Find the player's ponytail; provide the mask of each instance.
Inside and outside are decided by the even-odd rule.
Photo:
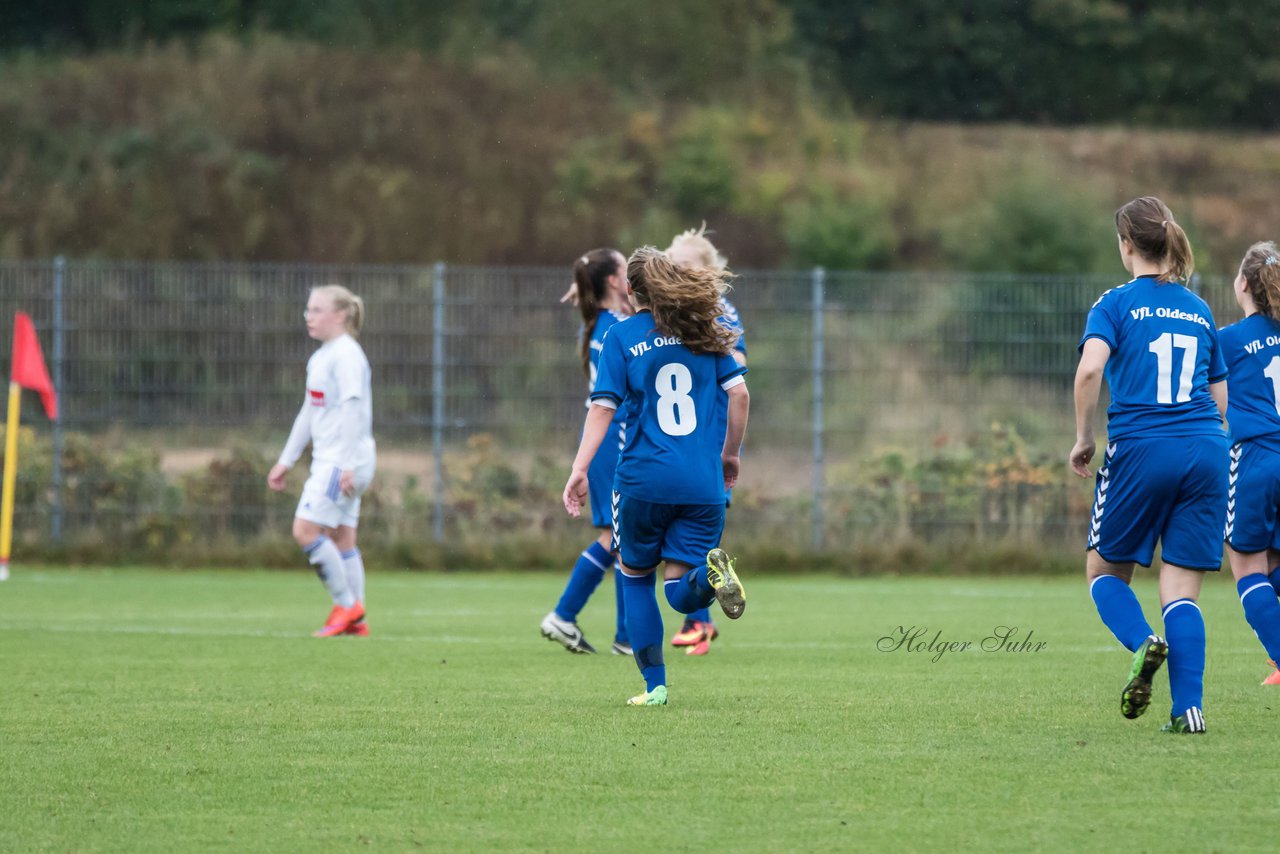
[[[1280,321],[1280,252],[1273,241],[1257,242],[1248,249],[1240,266],[1240,274],[1244,277],[1248,291],[1259,312],[1274,320]]]
[[[344,312],[346,316],[345,323],[346,331],[353,337],[358,337],[364,323],[364,304],[362,298],[354,294],[344,286],[333,284],[314,287],[311,291],[331,299],[335,311]]]
[[[583,329],[580,343],[580,355],[584,374],[590,377],[590,343],[607,285],[607,279],[619,272],[615,249],[599,248],[590,251],[577,259],[572,267],[577,295],[577,304],[583,320]]]
[[[655,324],[661,332],[680,338],[685,346],[694,353],[730,354],[737,341],[738,333],[719,321],[723,311],[721,298],[728,289],[729,272],[705,267],[687,267],[677,265],[664,253],[650,245],[636,250],[628,260],[627,276],[638,303],[652,312]]]
[[[1115,218],[1118,236],[1127,240],[1144,259],[1160,264],[1164,268],[1157,279],[1162,282],[1186,281],[1194,271],[1194,256],[1187,236],[1165,203],[1156,197],[1142,197],[1131,201],[1116,211]]]

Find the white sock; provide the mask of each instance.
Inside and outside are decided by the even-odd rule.
[[[316,572],[324,584],[333,602],[344,607],[350,607],[357,601],[348,586],[343,560],[337,548],[327,536],[322,535],[304,549],[309,562],[316,567]]]
[[[348,587],[357,601],[364,602],[365,582],[365,572],[362,555],[358,548],[353,547],[350,551],[341,553],[345,569]]]

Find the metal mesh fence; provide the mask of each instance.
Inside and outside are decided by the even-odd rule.
[[[576,347],[577,314],[557,301],[569,280],[561,269],[444,266],[348,266],[81,262],[0,263],[0,318],[22,309],[32,315],[61,394],[61,422],[50,426],[30,397],[24,409],[17,533],[21,542],[121,542],[162,554],[217,537],[280,536],[297,496],[269,494],[262,483],[302,399],[306,361],[314,347],[302,327],[301,312],[310,286],[338,281],[364,297],[368,313],[362,341],[374,370],[375,433],[380,447],[378,490],[371,497],[364,536],[453,542],[582,533],[561,518],[557,497],[582,423],[585,388]],[[729,520],[728,534],[786,547],[840,550],[865,543],[1018,542],[1077,547],[1090,499],[1089,485],[1069,478],[1063,461],[1073,436],[1071,389],[1077,342],[1088,308],[1113,278],[814,271],[743,271],[731,295],[746,328],[752,409],[742,479]],[[1228,282],[1197,283],[1222,325],[1235,319]]]

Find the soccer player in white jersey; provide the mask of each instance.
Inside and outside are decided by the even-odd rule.
[[[728,261],[708,237],[705,221],[699,229],[689,229],[675,236],[665,253],[678,265],[707,268],[720,272],[726,269]],[[672,639],[672,646],[685,648],[685,654],[699,656],[709,654],[711,642],[719,637],[719,632],[708,609],[704,608],[687,615],[683,625]],[[722,295],[721,300],[722,311],[721,322],[739,334],[732,355],[739,365],[746,366],[747,351],[744,331],[736,308]],[[731,490],[726,490],[726,508],[731,503]]]
[[[726,274],[714,270],[676,265],[661,251],[645,246],[631,255],[627,268],[628,292],[637,314],[614,325],[604,337],[597,378],[580,446],[562,496],[567,512],[577,517],[587,497],[590,465],[619,407],[626,411],[627,432],[615,472],[612,502],[614,542],[620,565],[627,633],[647,691],[627,701],[629,705],[666,705],[667,697],[662,621],[655,590],[655,568],[664,562],[664,591],[669,604],[682,615],[708,606],[714,598],[731,620],[742,616],[746,597],[731,561],[719,547],[724,518],[724,490],[736,482],[749,407],[744,368],[730,356],[737,335],[719,321]]]
[[[1280,542],[1280,250],[1273,241],[1254,243],[1244,256],[1233,284],[1235,298],[1245,318],[1218,331],[1229,373],[1227,417],[1232,437],[1225,541],[1245,618],[1274,663],[1280,660]],[[1280,670],[1275,670],[1262,684],[1280,686]]]
[[[363,350],[356,340],[364,321],[363,301],[341,285],[324,285],[311,290],[304,316],[308,334],[322,344],[308,361],[306,394],[284,449],[267,477],[272,490],[283,491],[286,475],[308,444],[312,446],[312,466],[296,511],[292,533],[328,591],[333,604],[324,626],[313,634],[318,637],[345,635],[368,636],[364,604],[364,564],[356,543],[361,497],[375,475],[376,451],[372,434],[371,369]]]
[[[543,618],[539,628],[543,636],[560,644],[573,653],[594,653],[595,649],[586,639],[577,622],[578,615],[602,580],[611,576],[615,590],[616,626],[611,651],[619,655],[632,655],[632,650],[627,640],[621,587],[611,550],[612,530],[611,500],[614,472],[625,427],[623,412],[617,412],[589,469],[589,489],[592,523],[600,532],[597,538],[584,549],[576,560],[562,594],[554,609]],[[626,259],[616,249],[598,248],[584,254],[573,264],[575,303],[582,319],[579,341],[582,368],[587,378],[589,395],[594,389],[603,340],[609,328],[632,314],[626,291]]]
[[[1133,656],[1130,673],[1119,702],[1124,718],[1143,715],[1151,700],[1152,678],[1167,657],[1172,706],[1166,733],[1204,733],[1203,688],[1206,634],[1197,600],[1205,573],[1219,571],[1228,497],[1228,442],[1222,424],[1227,405],[1227,368],[1212,314],[1206,302],[1179,283],[1191,274],[1194,260],[1188,239],[1167,206],[1155,197],[1142,197],[1120,207],[1115,216],[1121,260],[1133,279],[1102,294],[1088,313],[1075,382],[1077,440],[1068,457],[1074,473],[1085,478],[1096,448],[1092,423],[1104,377],[1110,390],[1106,452],[1098,471],[1087,546],[1086,574],[1100,618]],[[1157,541],[1162,546],[1159,591],[1165,636],[1155,635],[1130,584],[1135,563],[1150,567]]]

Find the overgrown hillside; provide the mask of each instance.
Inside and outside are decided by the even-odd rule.
[[[463,61],[405,50],[371,52],[268,37],[211,37],[160,47],[76,56],[27,55],[0,60],[0,258],[77,257],[563,264],[591,245],[664,242],[677,230],[707,219],[736,266],[823,265],[846,268],[956,268],[1047,272],[1114,269],[1111,211],[1130,196],[1154,192],[1166,198],[1189,227],[1205,268],[1226,271],[1250,241],[1280,235],[1280,136],[1108,128],[1054,129],[988,125],[930,125],[864,119],[807,86],[804,75],[783,76],[714,104],[673,93],[644,95],[579,76],[547,73],[518,50]]]

